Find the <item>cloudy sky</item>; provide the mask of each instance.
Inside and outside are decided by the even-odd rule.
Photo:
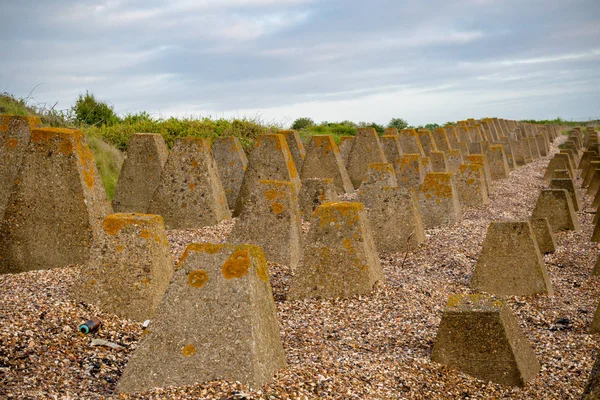
[[[0,18],[0,90],[26,97],[35,86],[35,102],[58,103],[57,108],[69,108],[80,93],[90,90],[100,99],[110,102],[120,114],[145,110],[156,116],[184,115],[247,116],[287,124],[304,115],[318,121],[352,120],[385,123],[392,117],[402,117],[414,125],[475,117],[494,116],[517,119],[562,117],[569,119],[600,118],[600,0],[172,0],[168,1],[148,0],[0,0],[2,11]]]

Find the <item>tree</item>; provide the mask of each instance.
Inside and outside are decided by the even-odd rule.
[[[425,129],[429,130],[433,130],[440,127],[440,125],[436,123],[425,124]]]
[[[311,127],[315,125],[314,121],[310,118],[306,117],[302,117],[295,120],[292,125],[291,128],[295,130],[299,130],[304,129]]]
[[[391,128],[395,128],[399,130],[406,129],[408,126],[408,122],[405,120],[401,118],[392,118],[386,127]]]
[[[86,95],[80,94],[74,105],[71,108],[75,116],[75,120],[80,123],[90,125],[99,125],[103,124],[110,125],[119,122],[119,118],[114,111],[113,107],[108,105],[107,103],[96,100],[93,94],[86,91]]]

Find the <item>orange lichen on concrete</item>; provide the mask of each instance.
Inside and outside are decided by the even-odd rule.
[[[8,125],[4,123],[5,124],[0,124],[0,132],[6,132],[8,129]]]
[[[470,162],[471,163],[480,165],[484,165],[484,160],[483,155],[470,155],[466,157],[466,161]]]
[[[251,267],[251,263],[250,254],[247,248],[240,248],[242,249],[235,250],[231,256],[226,260],[222,267],[222,272],[223,276],[227,279],[240,278],[246,275]]]
[[[18,139],[14,138],[10,138],[9,140],[8,138],[7,145],[8,149],[13,149],[18,146]]]
[[[208,272],[202,269],[198,269],[200,270],[195,270],[191,271],[188,275],[187,281],[189,285],[196,288],[200,288],[204,286],[209,279]]]
[[[276,202],[271,204],[271,209],[274,214],[281,214],[285,209],[284,205],[280,203]]]
[[[478,164],[461,164],[459,167],[460,172],[466,172],[467,170],[473,172],[477,172],[481,170],[482,170],[482,165]]]
[[[426,195],[434,196],[438,198],[449,198],[453,196],[451,181],[451,173],[428,173],[425,178],[421,187],[421,191]]]
[[[184,252],[180,258],[176,265],[178,267],[185,262],[191,252],[199,252],[203,253],[214,254],[221,250],[226,245],[222,244],[200,243],[191,243],[187,245],[187,246]]]
[[[333,138],[329,135],[316,135],[314,136],[313,137],[313,142],[316,146],[320,147],[323,153],[323,155],[326,155],[330,153],[334,147],[333,142]],[[347,137],[350,138],[352,137]]]
[[[116,213],[108,216],[104,219],[103,224],[104,231],[108,234],[112,236],[116,235],[125,225],[148,226],[164,225],[162,217],[158,215],[137,213]]]
[[[369,165],[369,169],[379,172],[388,172],[393,173],[394,171],[392,165],[388,163],[372,163],[370,164]]]
[[[386,128],[384,132],[384,135],[389,136],[398,136],[399,133],[397,128]]]
[[[253,245],[243,244],[236,247],[236,250],[244,250],[249,252],[255,264],[256,271],[259,278],[263,281],[268,282],[269,280],[269,276],[266,257],[260,246]]]
[[[320,225],[322,227],[333,224],[338,225],[345,223],[351,226],[359,220],[359,212],[365,209],[362,203],[354,202],[331,202],[329,203],[325,203],[315,209],[315,216],[319,216]]]
[[[189,344],[182,348],[182,353],[184,357],[188,357],[196,353],[196,349],[194,345],[193,344]]]

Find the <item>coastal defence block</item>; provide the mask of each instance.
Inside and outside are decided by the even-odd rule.
[[[566,179],[557,179],[555,178],[550,181],[549,189],[563,189],[568,191],[571,197],[571,199],[575,212],[579,211],[581,206],[580,205],[581,203],[576,189],[573,180],[568,178]]]
[[[490,172],[490,176],[492,181],[508,178],[510,170],[509,168],[507,159],[502,145],[490,145],[486,152],[486,157],[488,161]]]
[[[132,319],[141,322],[154,317],[157,308],[169,284],[173,271],[173,263],[162,217],[157,215],[129,213],[110,214],[103,222],[104,237],[102,243],[94,249],[95,255],[82,270],[78,282],[73,286],[74,297],[78,301],[95,304],[103,310],[118,315],[122,318]]]
[[[318,207],[315,211],[303,250],[301,262],[292,279],[289,297],[294,300],[309,298],[327,298],[346,297],[369,294],[377,283],[384,280],[382,269],[372,233],[363,204],[356,202],[340,202],[336,203],[326,203]]]
[[[127,156],[123,163],[115,190],[112,204],[115,212],[143,213],[147,211],[153,195],[160,182],[163,168],[168,157],[168,150],[164,140],[160,134],[144,133],[136,133],[131,136],[127,151]]]
[[[308,146],[302,169],[300,174],[302,180],[317,178],[323,179],[332,178],[335,189],[338,194],[349,193],[355,191],[337,146],[331,135],[313,135]]]
[[[298,197],[298,201],[300,213],[303,219],[310,220],[316,208],[322,204],[329,202],[334,202],[338,201],[338,196],[333,183],[333,179],[329,178],[310,178],[302,180],[302,185]]]
[[[0,161],[0,201],[0,222],[4,213],[11,192],[18,175],[24,153],[31,136],[31,130],[40,128],[42,124],[39,117],[35,117],[11,115],[0,115]]]
[[[540,253],[545,254],[554,252],[556,248],[556,242],[555,242],[552,230],[547,218],[539,218],[537,219],[531,219],[530,222]]]
[[[212,155],[209,143],[205,138],[177,138],[169,155],[161,176],[161,180],[154,194],[148,209],[148,214],[157,214],[162,216],[167,229],[177,229],[196,228],[213,225],[232,216],[228,207],[226,195],[220,180],[216,163]]]
[[[527,339],[520,329],[517,321],[504,300],[484,295],[451,295],[442,316],[432,354],[432,361],[442,364],[482,380],[510,386],[523,386],[537,375],[540,369],[540,365]]]
[[[458,169],[454,176],[456,190],[461,207],[475,207],[489,203],[483,168],[481,165],[475,164],[463,164]]]
[[[430,172],[426,176],[418,192],[418,200],[423,222],[424,228],[428,229],[451,225],[458,222],[462,219],[462,213],[452,174],[448,173]]]
[[[278,370],[286,366],[285,359],[265,257],[259,247],[250,245],[202,244],[190,243],[176,266],[173,277],[154,318],[125,368],[117,388],[118,392],[129,393],[148,391],[160,387],[172,386],[179,387],[217,380],[237,381],[256,389],[269,381]]]
[[[379,138],[376,132],[373,128],[359,128],[353,141],[352,145],[346,166],[347,171],[354,188],[357,189],[362,182],[364,175],[367,173],[369,164],[376,163],[386,163],[387,161],[380,144]]]
[[[422,157],[418,154],[406,154],[401,157],[391,161],[395,171],[397,180],[398,186],[408,188],[413,188],[418,189],[425,177],[427,168]]]
[[[218,170],[220,180],[226,195],[228,207],[231,211],[234,209],[248,163],[247,157],[238,138],[233,136],[219,137],[214,139],[211,146],[213,154]]]
[[[474,289],[496,295],[507,295],[528,296],[538,294],[544,294],[553,295],[553,289],[546,271],[545,265],[531,227],[528,221],[520,221],[516,222],[493,222],[489,225],[485,239],[473,273],[471,285]]]
[[[578,217],[574,209],[569,192],[563,189],[545,189],[541,191],[532,214],[532,218],[547,218],[553,232],[565,230],[572,230],[579,232],[581,228]]]
[[[297,194],[301,185],[301,181],[288,146],[284,136],[280,134],[267,134],[265,135],[260,135],[255,141],[253,149],[249,156],[248,164],[236,203],[236,206],[233,213],[234,217],[239,215],[242,209],[243,204],[258,185],[259,180],[289,181],[293,183]]]
[[[10,194],[0,228],[0,273],[13,273],[83,264],[88,260],[92,246],[102,237],[102,221],[112,210],[90,150],[81,131],[77,130],[54,128],[36,128],[31,130],[31,139],[24,149],[21,167]]]
[[[302,142],[296,130],[283,130],[276,133],[282,134],[285,138],[297,171],[301,171],[302,169],[306,153]]]
[[[301,234],[300,215],[296,190],[291,182],[281,181],[261,180],[244,203],[241,213],[228,238],[228,242],[236,244],[246,243],[261,246],[268,261],[288,266],[293,270],[298,266],[301,250]]]

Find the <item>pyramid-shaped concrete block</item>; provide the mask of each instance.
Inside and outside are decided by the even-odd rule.
[[[471,282],[471,286],[476,290],[498,295],[509,295],[526,296],[538,294],[553,294],[552,286],[547,274],[544,262],[529,222],[524,221],[516,222],[493,222],[489,225],[482,249],[477,261]]]
[[[491,173],[488,161],[486,156],[482,154],[471,154],[465,158],[465,162],[471,164],[481,165],[483,169],[485,180],[487,190],[490,195],[492,187],[491,184],[492,180]]]
[[[307,147],[307,152],[301,172],[301,180],[316,178],[325,179],[329,178],[333,179],[334,185],[338,194],[349,193],[353,192],[354,188],[351,182],[337,146],[331,135],[313,135]]]
[[[600,242],[600,222],[597,217],[598,217],[599,213],[597,211],[594,223],[595,225],[594,230],[593,232],[590,240],[593,242]]]
[[[507,178],[509,175],[510,170],[508,164],[504,150],[502,145],[492,145],[487,149],[486,153],[486,157],[488,161],[490,172],[490,176],[493,182],[494,181]]]
[[[233,215],[238,216],[242,209],[243,204],[251,193],[257,187],[260,180],[268,180],[287,181],[292,182],[296,191],[299,191],[301,184],[299,173],[296,168],[291,154],[284,136],[279,134],[268,134],[266,135],[260,135],[256,140],[252,151],[249,156],[248,164],[240,190]]]
[[[400,145],[399,137],[396,130],[396,135],[385,135],[380,138],[381,145],[384,153],[388,162],[397,158],[403,155],[403,152]]]
[[[341,136],[339,139],[339,147],[340,155],[342,159],[344,167],[346,167],[348,159],[349,154],[352,147],[354,136]]]
[[[0,222],[4,213],[11,192],[17,178],[22,161],[23,155],[31,137],[31,129],[41,128],[41,122],[39,118],[35,117],[11,115],[0,115],[0,161],[0,201]]]
[[[421,212],[424,228],[429,229],[452,225],[458,222],[462,219],[462,213],[452,174],[448,173],[429,172],[426,176],[419,190],[418,195],[419,207]]]
[[[425,177],[426,173],[426,166],[424,163],[424,159],[418,154],[405,154],[399,158],[390,161],[392,164],[396,173],[398,186],[408,188],[413,188],[418,189]]]
[[[113,313],[123,318],[141,321],[153,318],[157,308],[169,284],[173,271],[173,264],[162,217],[155,215],[128,213],[110,214],[103,222],[104,236],[102,243],[97,246],[93,257],[82,270],[78,280],[73,289],[75,300],[98,305],[102,310]]]
[[[532,218],[547,218],[553,232],[565,230],[573,230],[579,232],[581,228],[578,217],[574,209],[569,192],[563,189],[554,190],[552,189],[545,189],[541,191],[532,214]]]
[[[349,177],[355,189],[359,187],[365,174],[367,173],[369,164],[376,163],[385,163],[387,160],[382,150],[378,135],[373,128],[359,128],[354,138],[346,166]]]
[[[444,152],[434,151],[429,152],[429,157],[431,165],[432,172],[450,172],[448,166],[446,155]]]
[[[146,133],[136,133],[131,136],[127,150],[127,156],[123,163],[115,190],[113,202],[113,209],[117,212],[143,213],[147,211],[153,195],[160,182],[163,169],[168,157],[168,149],[162,136],[158,134]]]
[[[517,167],[516,166],[513,155],[513,150],[511,141],[507,138],[505,137],[501,137],[500,144],[502,145],[506,158],[508,164],[509,170],[513,170]]]
[[[572,179],[555,179],[557,178],[551,180],[549,185],[550,189],[563,189],[568,191],[571,197],[571,200],[575,211],[579,211],[581,206],[580,207],[581,202],[579,196]]]
[[[432,354],[432,361],[445,365],[484,381],[491,381],[498,384],[513,386],[523,386],[537,375],[540,369],[539,363],[526,337],[521,331],[517,320],[504,300],[482,295],[451,295],[442,316]]]
[[[456,190],[460,203],[462,207],[477,207],[485,204],[489,204],[489,202],[483,169],[482,165],[474,164],[463,164],[458,169],[454,176]]]
[[[539,250],[543,254],[555,252],[556,246],[552,229],[549,223],[547,218],[539,218],[535,219],[531,219],[530,222]]]
[[[444,129],[445,129],[449,144],[450,144],[451,149],[458,150],[459,148],[459,140],[456,129],[454,126],[445,126]]]
[[[359,191],[358,199],[365,207],[375,242],[378,251],[384,253],[390,253],[405,252],[413,249],[425,240],[424,230],[415,191],[409,188],[389,187],[375,187],[370,190]]]
[[[333,179],[329,178],[310,178],[302,180],[302,186],[298,198],[300,213],[303,219],[310,220],[316,208],[322,204],[329,202],[334,202],[338,201],[338,196],[333,183]]]
[[[431,133],[433,139],[435,143],[436,148],[440,151],[445,152],[452,150],[452,146],[451,145],[445,128],[435,128]]]
[[[211,146],[218,171],[220,180],[226,195],[228,206],[230,210],[234,209],[248,163],[247,157],[238,138],[231,136],[219,137],[214,139]]]
[[[364,177],[359,190],[359,194],[363,194],[370,191],[378,191],[384,187],[396,187],[398,186],[395,172],[392,164],[386,163],[373,163],[369,165],[368,171]]]
[[[544,175],[544,180],[549,182],[553,177],[555,170],[568,170],[572,173],[569,168],[568,161],[563,158],[554,156],[549,162]]]
[[[288,266],[293,269],[298,265],[301,251],[301,235],[300,214],[296,189],[292,182],[280,181],[261,180],[255,189],[248,197],[244,204],[238,220],[234,226],[227,241],[234,244],[247,243],[259,246],[263,249],[268,261]]]
[[[535,136],[539,150],[540,156],[544,157],[548,155],[549,153],[547,138],[544,134],[539,134]]]
[[[178,264],[168,289],[163,298],[156,315],[126,366],[118,386],[118,391],[127,393],[148,391],[160,387],[172,386],[179,387],[217,380],[238,381],[257,389],[270,380],[275,373],[286,365],[268,272],[264,255],[259,247],[248,245],[199,244],[191,243],[187,248]]]
[[[426,156],[430,156],[430,153],[434,151],[438,151],[434,140],[432,136],[430,131],[426,129],[418,129],[417,132],[417,136],[421,145]]]
[[[573,178],[570,173],[567,169],[557,169],[553,171],[553,174],[552,179],[573,179]]]
[[[94,160],[82,133],[76,130],[53,128],[31,129],[31,139],[24,150],[21,167],[11,192],[0,228],[0,273],[13,273],[41,269],[47,269],[85,263],[89,257],[91,247],[102,237],[102,221],[112,210],[96,168]]]
[[[200,138],[179,138],[175,142],[164,167],[160,182],[154,194],[147,213],[162,215],[167,229],[179,229],[196,228],[213,225],[232,216],[228,208],[226,195],[220,180],[217,167],[207,140]]]
[[[593,183],[599,179],[600,175],[600,161],[591,161],[588,167],[581,176],[583,180],[582,185],[583,188],[589,188]]]
[[[540,153],[537,141],[535,137],[528,137],[527,139],[527,143],[530,149],[532,160],[536,160],[540,158]]]
[[[416,130],[412,129],[404,129],[399,131],[399,135],[400,145],[402,149],[405,154],[418,154],[422,157],[426,156],[423,148],[420,142],[419,137]]]
[[[301,171],[306,153],[304,146],[296,130],[284,130],[276,133],[282,134],[285,138],[297,171]]]
[[[446,162],[448,171],[446,172],[451,172],[453,173],[457,171],[461,164],[463,164],[463,158],[461,153],[460,150],[450,150],[445,153],[446,155]]]
[[[384,280],[382,269],[376,247],[363,205],[355,202],[340,202],[336,203],[326,203],[318,207],[315,211],[303,250],[302,260],[298,269],[294,271],[290,291],[290,299],[346,297],[369,294],[377,283]]]

